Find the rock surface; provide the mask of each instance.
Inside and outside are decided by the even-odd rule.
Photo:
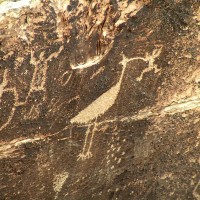
[[[200,37],[199,29],[200,21],[200,4],[198,0],[154,0],[150,1],[116,0],[95,1],[83,0],[34,0],[27,6],[1,12],[0,19],[0,199],[16,200],[31,199],[38,200],[42,199],[77,200],[138,200],[142,199],[163,200],[179,200],[200,199],[200,148],[199,144],[200,132],[200,49],[199,45]],[[11,2],[15,5],[20,2]]]

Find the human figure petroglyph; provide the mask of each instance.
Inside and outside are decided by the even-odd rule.
[[[34,55],[33,51],[31,51],[31,65],[32,63],[34,65],[34,69],[33,76],[31,81],[30,88],[28,95],[29,97],[31,93],[31,92],[36,91],[42,91],[46,92],[46,86],[45,88],[47,78],[48,62],[49,60],[50,62],[53,58],[57,58],[63,49],[65,47],[61,46],[58,51],[59,52],[55,52],[48,56],[49,57],[45,59],[44,57],[44,53],[43,51],[40,55],[40,59],[36,59],[36,58]]]
[[[10,123],[14,116],[17,107],[20,106],[26,105],[27,102],[29,97],[30,97],[33,92],[42,91],[44,92],[44,96],[43,101],[46,97],[45,94],[46,90],[45,86],[47,77],[48,61],[50,61],[54,58],[57,58],[63,49],[63,46],[61,46],[58,51],[51,54],[45,59],[44,58],[44,54],[40,54],[43,61],[43,66],[41,61],[37,60],[36,59],[33,54],[33,51],[31,51],[31,59],[30,63],[34,65],[34,70],[30,85],[30,86],[27,97],[26,97],[25,101],[20,101],[19,94],[16,88],[17,87],[7,87],[8,85],[8,74],[9,70],[5,68],[3,75],[2,83],[0,83],[0,102],[2,101],[2,97],[4,93],[9,93],[13,94],[14,98],[14,103],[8,118],[5,122],[1,125],[0,130],[1,131],[7,127]],[[26,117],[25,115],[25,119],[29,117],[30,113],[34,111],[38,113],[34,115],[37,116],[39,112],[39,106],[37,105],[33,105],[30,111]],[[40,68],[38,67],[40,64]],[[41,104],[41,102],[38,103]]]
[[[8,83],[8,69],[5,69],[3,75],[3,79],[1,84],[0,85],[0,101],[1,103],[3,94],[8,93],[12,93],[14,97],[14,104],[10,114],[6,121],[1,125],[0,130],[1,131],[8,126],[8,125],[11,121],[13,117],[17,106],[19,106],[23,104],[23,102],[19,102],[19,97],[15,87],[7,87]]]

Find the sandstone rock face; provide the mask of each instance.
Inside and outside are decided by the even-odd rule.
[[[10,5],[18,5],[16,9],[5,9],[6,2],[0,4],[0,139],[0,200],[15,200],[31,199],[36,200],[48,200],[53,199],[68,200],[148,200],[179,200],[200,199],[200,148],[199,144],[200,132],[200,49],[199,45],[200,37],[199,29],[200,21],[200,4],[198,0],[154,0],[150,1],[116,0],[40,0],[10,2]]]

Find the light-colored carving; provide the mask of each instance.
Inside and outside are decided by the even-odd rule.
[[[59,174],[58,174],[54,177],[53,186],[55,193],[56,191],[55,199],[59,198],[58,197],[58,195],[62,188],[66,180],[69,176],[69,173],[67,172],[63,172]]]
[[[64,86],[66,86],[70,80],[72,75],[73,74],[69,71],[65,71],[67,72],[63,73],[63,76],[62,74],[60,81],[61,79],[61,84]],[[70,75],[68,77],[66,81],[63,80],[65,75],[68,74]],[[70,73],[71,74],[69,74],[69,73]]]
[[[11,121],[13,117],[17,106],[20,106],[25,104],[25,102],[20,102],[19,99],[18,92],[17,94],[16,88],[12,87],[14,88],[5,88],[3,91],[3,93],[5,93],[9,92],[13,94],[14,96],[14,104],[10,114],[6,122],[0,127],[0,131],[1,131],[8,126]],[[1,102],[1,98],[0,100]]]
[[[1,98],[3,94],[4,90],[4,89],[7,85],[8,82],[7,77],[8,71],[6,68],[3,75],[3,80],[1,84],[0,85],[0,101],[1,103]]]
[[[7,127],[10,123],[13,117],[16,110],[16,107],[19,106],[25,105],[27,102],[28,97],[30,96],[31,92],[35,91],[39,91],[41,90],[46,91],[45,85],[46,83],[46,75],[48,67],[47,62],[53,59],[53,58],[57,58],[62,50],[63,50],[63,46],[61,46],[58,52],[55,52],[50,55],[49,56],[47,59],[44,59],[44,53],[42,52],[40,56],[40,59],[42,60],[37,61],[33,54],[33,51],[31,51],[31,59],[30,63],[34,65],[35,67],[33,75],[31,82],[29,91],[25,101],[21,102],[20,100],[19,102],[19,96],[17,91],[15,87],[6,87],[8,83],[8,69],[5,69],[3,76],[3,80],[1,84],[0,85],[0,103],[3,93],[12,93],[14,96],[14,104],[10,114],[8,118],[4,124],[0,127],[0,131],[1,131]],[[36,106],[37,107],[32,107],[31,110],[27,117],[31,114],[32,114],[33,109],[35,112],[34,118],[35,117],[37,116],[39,112],[39,108]],[[40,65],[43,60],[44,64],[43,67],[39,68],[38,66]]]
[[[32,50],[31,53],[31,59],[30,63],[34,65],[34,71],[30,86],[30,88],[28,96],[30,96],[31,92],[36,91],[46,91],[45,85],[46,83],[47,75],[48,65],[48,61],[50,61],[54,58],[57,58],[63,49],[63,46],[61,46],[58,52],[55,52],[50,55],[47,59],[44,59],[44,53],[43,51],[40,55],[40,59],[38,61],[34,56],[34,54]]]
[[[122,71],[119,80],[116,84],[103,94],[94,101],[77,115],[69,121],[72,123],[85,124],[86,124],[97,118],[105,113],[108,109],[112,107],[116,100],[118,96],[121,87],[122,81],[126,67],[127,67],[127,63],[133,60],[138,60],[149,61],[149,68],[152,68],[155,58],[160,54],[161,50],[161,49],[157,50],[154,50],[152,55],[150,57],[147,53],[145,58],[141,57],[128,58],[123,55],[123,60],[119,63],[122,64]],[[90,155],[88,156],[83,156],[85,151],[85,146],[84,146],[83,150],[84,150],[81,154],[83,159],[90,157]],[[85,140],[85,144],[87,143],[89,133],[87,132]],[[93,137],[94,131],[93,129],[91,139],[89,143],[90,143],[91,145]],[[89,150],[88,149],[87,154],[91,151]]]
[[[195,187],[193,191],[193,196],[198,200],[200,200],[200,194],[197,190],[200,186],[200,179],[199,181]]]
[[[88,150],[89,151],[86,150],[88,139],[88,137],[90,133],[91,124],[90,127],[89,125],[86,132],[85,141],[84,139],[84,144],[82,152],[78,155],[78,159],[76,160],[84,160],[91,157],[92,155],[90,151]]]
[[[101,67],[90,77],[90,81],[91,80],[97,76],[99,74],[105,69],[105,66]]]
[[[136,78],[137,81],[141,81],[143,78],[144,73],[148,72],[154,69],[155,74],[156,73],[160,71],[160,69],[158,69],[156,64],[154,64],[156,58],[160,55],[162,48],[161,46],[161,48],[153,50],[152,56],[151,54],[150,56],[147,52],[146,54],[146,58],[145,56],[144,61],[148,61],[148,68],[145,68],[139,77]]]
[[[123,56],[124,59],[123,60],[121,63],[123,66],[122,72],[121,73],[120,78],[116,85],[115,85],[108,90],[99,97],[88,106],[84,109],[77,115],[69,121],[72,123],[79,123],[84,124],[89,122],[103,114],[115,103],[115,101],[117,98],[121,85],[122,80],[126,66],[126,63],[129,61]]]
[[[124,122],[129,121],[135,121],[150,118],[148,117],[159,118],[165,117],[165,115],[173,115],[177,113],[181,113],[190,110],[194,110],[200,108],[200,95],[199,97],[195,96],[196,97],[191,97],[187,99],[181,99],[175,104],[173,104],[173,107],[177,107],[177,109],[171,109],[171,105],[167,105],[157,108],[159,107],[153,107],[150,109],[146,109],[139,111],[139,113],[135,115],[131,116],[114,118],[115,119],[106,120],[98,122],[96,122],[96,126],[95,129],[98,130],[98,125],[99,127],[103,125],[107,126],[111,123],[114,123],[119,121]],[[44,135],[39,137],[31,138],[22,138],[6,143],[0,143],[0,158],[6,157],[8,156],[12,156],[12,153],[19,145],[27,143],[42,140],[46,139],[44,138],[52,137],[58,134],[61,131],[57,132],[57,133],[49,135]],[[91,126],[94,124],[89,123],[87,124],[80,125],[83,126]],[[121,146],[116,150],[117,152],[121,150]],[[69,128],[70,127],[65,127],[65,129]],[[187,108],[188,103],[190,103],[188,107]],[[86,141],[85,139],[84,143],[84,145]],[[119,140],[119,137],[116,139]],[[190,105],[194,104],[194,106]]]
[[[0,127],[0,131],[1,131],[8,126],[8,125],[11,121],[14,115],[16,109],[17,108],[13,107],[9,116],[6,122]]]
[[[1,100],[3,93],[8,92],[12,92],[14,94],[15,98],[15,103],[16,101],[18,98],[18,97],[15,92],[14,90],[11,90],[7,88],[6,87],[8,83],[8,77],[7,79],[8,74],[8,70],[6,68],[3,75],[3,80],[1,84],[0,85],[0,103],[1,101]],[[13,117],[15,112],[15,107],[13,107],[9,116],[5,123],[0,127],[0,131],[1,131],[9,124]]]
[[[32,120],[37,119],[39,117],[40,113],[39,105],[33,105],[30,110],[30,111],[24,118],[26,121],[27,119]]]

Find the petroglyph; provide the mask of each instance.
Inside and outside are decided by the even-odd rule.
[[[33,105],[30,110],[28,114],[24,117],[25,120],[30,119],[28,120],[33,120],[38,118],[40,113],[39,105]]]
[[[45,59],[43,67],[41,67],[41,61],[44,60],[44,53],[41,53],[40,58],[42,60],[37,61],[33,54],[33,51],[31,51],[31,59],[30,63],[34,65],[35,67],[33,75],[31,82],[29,91],[25,101],[23,102],[19,101],[19,95],[15,87],[10,87],[8,88],[6,87],[8,83],[8,69],[5,69],[3,76],[3,80],[1,84],[0,85],[0,103],[3,93],[12,93],[14,96],[14,104],[10,114],[8,118],[0,128],[0,132],[1,131],[7,127],[10,123],[15,113],[17,105],[18,106],[26,105],[28,97],[32,94],[30,93],[34,91],[39,91],[41,90],[46,91],[45,87],[46,79],[47,78],[46,75],[48,67],[47,62],[53,59],[53,58],[57,58],[62,50],[63,50],[63,46],[61,46],[58,52],[55,52],[50,55],[49,56],[47,59]],[[35,115],[31,117],[35,117],[34,118],[38,115],[39,111],[37,106],[37,108],[35,107],[34,109],[32,106],[31,110],[27,116],[25,116],[25,118],[27,117],[27,119],[30,113],[31,115],[34,110]]]
[[[57,58],[63,49],[65,47],[61,46],[58,52],[55,52],[50,55],[49,56],[47,59],[44,59],[44,53],[43,51],[40,55],[40,59],[38,61],[34,56],[34,54],[32,50],[31,53],[31,59],[30,63],[34,65],[34,71],[32,79],[30,86],[30,88],[28,96],[30,96],[31,92],[36,91],[44,91],[45,93],[46,89],[45,86],[47,77],[48,63],[49,60],[50,62],[53,58]]]
[[[121,63],[122,63],[123,67],[120,77],[120,78],[116,85],[115,85],[108,90],[99,97],[83,110],[76,116],[69,121],[72,123],[80,123],[84,124],[89,122],[103,114],[113,105],[118,95],[121,85],[122,80],[126,66],[126,61],[123,60]],[[125,59],[124,55],[123,58]]]
[[[156,55],[157,58],[157,53],[155,54],[155,52],[159,52],[160,52],[161,48],[159,51],[155,51],[155,49],[154,52],[153,56],[146,56],[146,58],[141,57],[127,58],[123,54],[123,58],[121,62],[119,63],[123,66],[121,74],[119,80],[116,85],[115,85],[108,90],[108,91],[103,94],[78,114],[78,115],[71,119],[71,123],[83,123],[81,124],[87,123],[91,121],[97,117],[103,114],[114,104],[120,90],[121,85],[125,70],[128,62],[132,61],[133,60],[138,60],[149,61],[149,66],[152,68],[155,57],[155,55]]]
[[[40,4],[34,8],[32,6],[7,12],[1,16],[0,39],[0,66],[0,132],[1,136],[0,147],[0,174],[3,181],[0,187],[0,196],[5,199],[27,199],[31,198],[40,199],[144,199],[160,197],[167,199],[173,198],[184,199],[199,199],[198,150],[200,132],[199,128],[200,94],[200,83],[198,63],[200,59],[197,42],[200,38],[197,16],[198,5],[197,1],[187,1],[177,0],[173,1],[127,0],[97,0],[93,1],[83,0],[52,0],[48,1],[30,0]],[[114,44],[108,54],[104,55],[112,41]],[[65,48],[57,55],[62,44]],[[147,7],[145,2],[150,2]]]
[[[6,68],[3,75],[3,80],[1,84],[0,85],[0,101],[1,103],[1,98],[3,94],[4,90],[4,89],[7,85],[8,82],[7,77],[8,71]]]
[[[198,200],[200,200],[200,191],[199,193],[200,189],[200,179],[199,181],[195,187],[193,191],[193,193],[194,197]]]
[[[90,77],[90,81],[91,80],[101,73],[103,70],[104,72],[105,66],[101,67]]]
[[[3,93],[12,93],[14,96],[14,104],[10,114],[9,113],[9,117],[8,118],[0,128],[0,132],[1,131],[9,125],[15,113],[17,105],[18,106],[20,106],[25,104],[27,102],[20,102],[19,100],[19,96],[17,92],[16,88],[12,87],[14,88],[6,88],[2,90],[1,97]],[[1,98],[0,100],[1,102]]]
[[[69,121],[72,123],[85,124],[92,121],[93,120],[104,114],[108,109],[112,107],[116,100],[118,96],[121,87],[122,81],[126,67],[127,67],[127,63],[133,60],[139,60],[148,61],[149,63],[149,68],[152,69],[154,62],[155,58],[158,57],[161,51],[161,47],[159,50],[154,50],[151,56],[150,57],[147,53],[145,58],[141,57],[126,58],[124,54],[122,56],[122,61],[119,63],[122,64],[122,71],[119,80],[116,85],[115,85],[108,90],[108,91],[104,93],[94,101],[77,115]],[[92,144],[93,135],[94,133],[94,129],[92,132],[91,141],[88,143]],[[85,145],[87,142],[88,136],[88,132],[85,139]],[[89,156],[81,156],[81,158],[91,157]],[[85,147],[84,145],[84,151],[81,153],[85,152]]]
[[[11,121],[14,115],[16,109],[17,108],[13,107],[9,116],[5,123],[0,127],[0,131],[1,131],[8,126],[8,125]]]
[[[89,126],[86,132],[85,141],[84,139],[84,144],[82,152],[78,155],[78,159],[76,160],[84,160],[92,157],[91,146],[92,148],[93,139],[95,132],[97,129],[96,130],[97,125],[96,121],[91,125]],[[89,129],[92,127],[92,130]],[[90,139],[88,138],[90,135]]]
[[[88,137],[90,133],[90,129],[92,125],[89,125],[87,129],[85,138],[84,143],[83,149],[81,153],[78,155],[78,159],[76,160],[81,160],[79,159],[83,160],[87,158],[91,157],[91,152],[87,152],[89,151],[86,152],[87,141],[88,143]]]
[[[45,82],[46,78],[46,76],[47,66],[42,67],[41,65],[39,68],[40,62],[40,60],[38,60],[34,57],[34,53],[35,52],[31,51],[31,59],[30,63],[34,65],[35,68],[34,69],[33,76],[31,81],[30,88],[28,96],[30,96],[30,94],[32,91],[45,90],[44,87]]]
[[[58,197],[58,195],[62,188],[66,180],[69,176],[69,173],[67,172],[63,172],[59,174],[58,174],[54,177],[53,186],[55,193],[56,191],[55,199],[59,198]]]
[[[151,54],[150,56],[147,52],[146,55],[146,56],[144,60],[147,61],[148,61],[149,65],[148,63],[148,68],[145,68],[139,77],[136,78],[137,81],[141,81],[143,77],[144,73],[149,72],[154,69],[155,74],[156,73],[160,71],[160,69],[158,69],[156,64],[154,64],[156,58],[160,55],[162,48],[161,46],[161,48],[153,50],[152,56]]]
[[[97,122],[96,123],[94,131],[99,130],[98,127],[104,125],[117,122],[119,121],[122,122],[135,121],[149,118],[150,117],[156,118],[165,117],[165,115],[172,115],[190,110],[194,110],[200,108],[200,96],[195,96],[187,99],[181,99],[176,103],[172,105],[167,105],[163,107],[163,106],[159,108],[157,107],[153,107],[150,109],[146,109],[139,111],[139,113],[135,115],[131,116],[125,116],[127,117],[120,116],[117,118],[105,120]],[[4,157],[5,156],[11,156],[11,152],[13,152],[15,148],[23,144],[36,141],[43,140],[46,138],[51,137],[60,133],[60,131],[56,133],[51,135],[42,136],[34,138],[29,138],[14,140],[8,143],[0,143],[0,158]],[[84,145],[83,149],[82,154],[80,153],[78,157],[79,159],[77,160],[83,159],[83,160],[91,156],[91,152],[87,154],[87,148],[89,145],[91,149],[91,147],[92,143],[88,142],[88,138],[94,125],[94,123],[88,123],[86,124],[81,124],[81,127],[86,126],[88,127],[86,132],[86,136],[84,141]],[[62,130],[65,130],[70,127],[66,127]]]
[[[72,75],[73,74],[69,71],[67,71],[64,73],[63,74],[60,79],[62,86],[66,86],[70,80]],[[66,79],[64,82],[64,80],[67,75],[68,75],[67,81]]]
[[[15,88],[6,88],[6,87],[8,83],[8,71],[6,68],[3,75],[3,80],[1,84],[0,85],[0,101],[1,103],[1,99],[3,94],[9,92],[13,93],[15,102],[14,105],[14,106],[18,106],[19,104],[18,99],[18,95]],[[15,107],[13,107],[11,111],[11,113],[10,113],[8,118],[0,128],[0,132],[1,131],[8,126],[8,125],[11,121],[14,115],[15,111]]]

